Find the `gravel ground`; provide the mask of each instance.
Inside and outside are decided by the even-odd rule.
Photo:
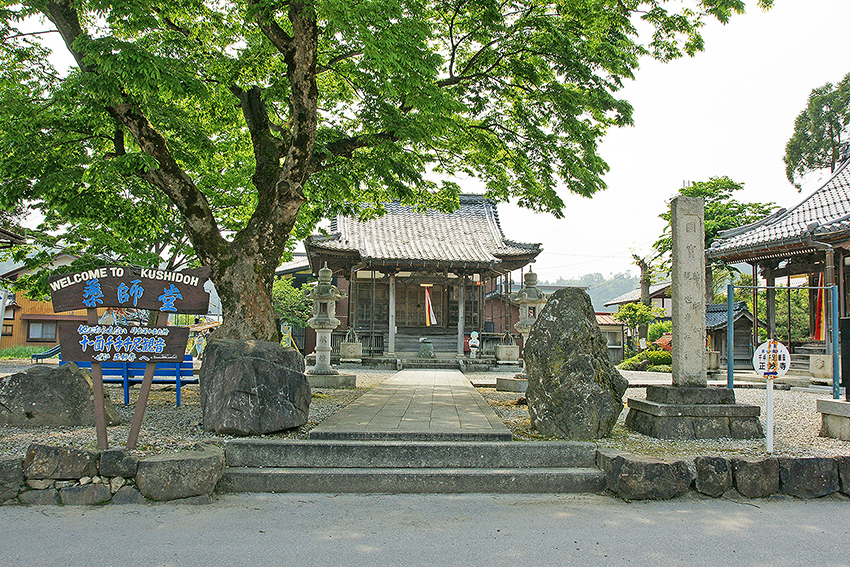
[[[198,385],[184,386],[181,407],[176,407],[174,387],[156,385],[152,388],[137,450],[141,455],[188,450],[200,442],[223,443],[232,437],[203,431]],[[775,419],[774,456],[823,456],[850,455],[850,442],[818,437],[821,416],[816,410],[816,399],[830,397],[828,393],[820,394],[777,390],[774,394]],[[599,445],[635,453],[665,457],[712,455],[757,457],[766,456],[764,440],[669,441],[656,439],[627,431],[623,425],[628,410],[624,409],[610,438],[600,440]],[[305,438],[310,429],[396,372],[392,371],[369,370],[356,372],[358,387],[352,390],[314,389],[307,425],[297,429],[265,436],[272,439]],[[93,427],[19,429],[0,425],[0,455],[23,455],[31,443],[67,446],[92,450],[96,449],[96,435]],[[546,440],[532,429],[523,394],[496,391],[494,387],[477,389],[518,440]],[[138,387],[131,389],[130,406],[116,405],[123,424],[108,429],[110,446],[123,446],[126,442],[138,392]],[[766,391],[762,389],[743,389],[736,389],[737,402],[761,406],[764,425]],[[106,386],[113,401],[119,402],[124,398],[120,386]],[[645,398],[645,388],[629,388],[625,397]],[[0,374],[12,372],[13,363],[0,363]]]

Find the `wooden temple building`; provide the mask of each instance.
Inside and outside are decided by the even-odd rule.
[[[495,202],[480,195],[460,195],[460,208],[450,213],[428,210],[423,212],[398,203],[387,203],[385,216],[363,221],[347,216],[336,216],[326,236],[311,235],[305,243],[310,268],[315,275],[326,263],[336,277],[336,285],[349,294],[337,304],[336,316],[342,323],[334,334],[334,344],[351,330],[364,345],[364,355],[404,358],[416,356],[424,339],[430,342],[437,357],[463,357],[469,335],[473,330],[482,335],[483,352],[508,325],[487,320],[486,293],[510,281],[510,273],[527,265],[542,251],[540,245],[509,240],[502,231]]]
[[[839,317],[848,316],[848,279],[850,275],[850,195],[850,160],[845,159],[828,181],[797,205],[789,209],[781,209],[757,222],[721,233],[706,251],[707,266],[713,263],[748,263],[752,268],[754,281],[758,281],[757,276],[763,277],[768,287],[766,307],[767,313],[752,313],[755,318],[765,321],[772,335],[781,340],[790,335],[790,321],[777,321],[775,284],[791,285],[791,277],[806,276],[806,286],[814,287],[837,284],[839,292]],[[816,338],[817,318],[817,290],[810,290],[810,334]]]

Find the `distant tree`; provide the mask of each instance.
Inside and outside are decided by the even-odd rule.
[[[658,318],[666,315],[666,313],[662,308],[645,305],[641,303],[628,303],[620,306],[619,311],[613,315],[614,319],[622,323],[629,329],[634,331],[642,325],[648,325]]]
[[[797,116],[794,126],[794,132],[787,144],[784,159],[786,166],[786,178],[800,190],[799,177],[817,170],[828,169],[832,173],[838,164],[841,146],[847,139],[850,116],[850,72],[836,85],[828,83],[811,91],[806,108]]]
[[[291,279],[285,278],[280,278],[275,280],[272,291],[273,305],[276,317],[287,324],[300,327],[305,327],[312,313],[312,302],[306,299],[301,289],[293,288]]]
[[[731,196],[735,191],[743,190],[743,184],[738,183],[726,176],[712,177],[707,181],[698,181],[680,190],[679,195],[704,198],[705,211],[705,243],[706,249],[720,232],[748,224],[761,219],[777,208],[774,203],[744,203],[736,200]],[[668,222],[662,235],[653,245],[665,268],[669,270],[671,262],[672,238],[671,213],[668,205],[668,210],[658,216]]]

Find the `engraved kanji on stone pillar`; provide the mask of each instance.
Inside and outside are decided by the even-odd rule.
[[[671,202],[672,246],[672,326],[673,336],[672,369],[674,386],[706,386],[705,301],[704,203],[702,198],[679,196]]]

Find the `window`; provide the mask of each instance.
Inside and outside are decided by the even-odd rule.
[[[4,323],[2,327],[2,335],[5,336],[12,336],[13,334],[13,324],[9,323],[9,324]]]
[[[28,324],[28,330],[27,341],[42,341],[47,342],[56,340],[56,322],[48,321],[30,321]]]

